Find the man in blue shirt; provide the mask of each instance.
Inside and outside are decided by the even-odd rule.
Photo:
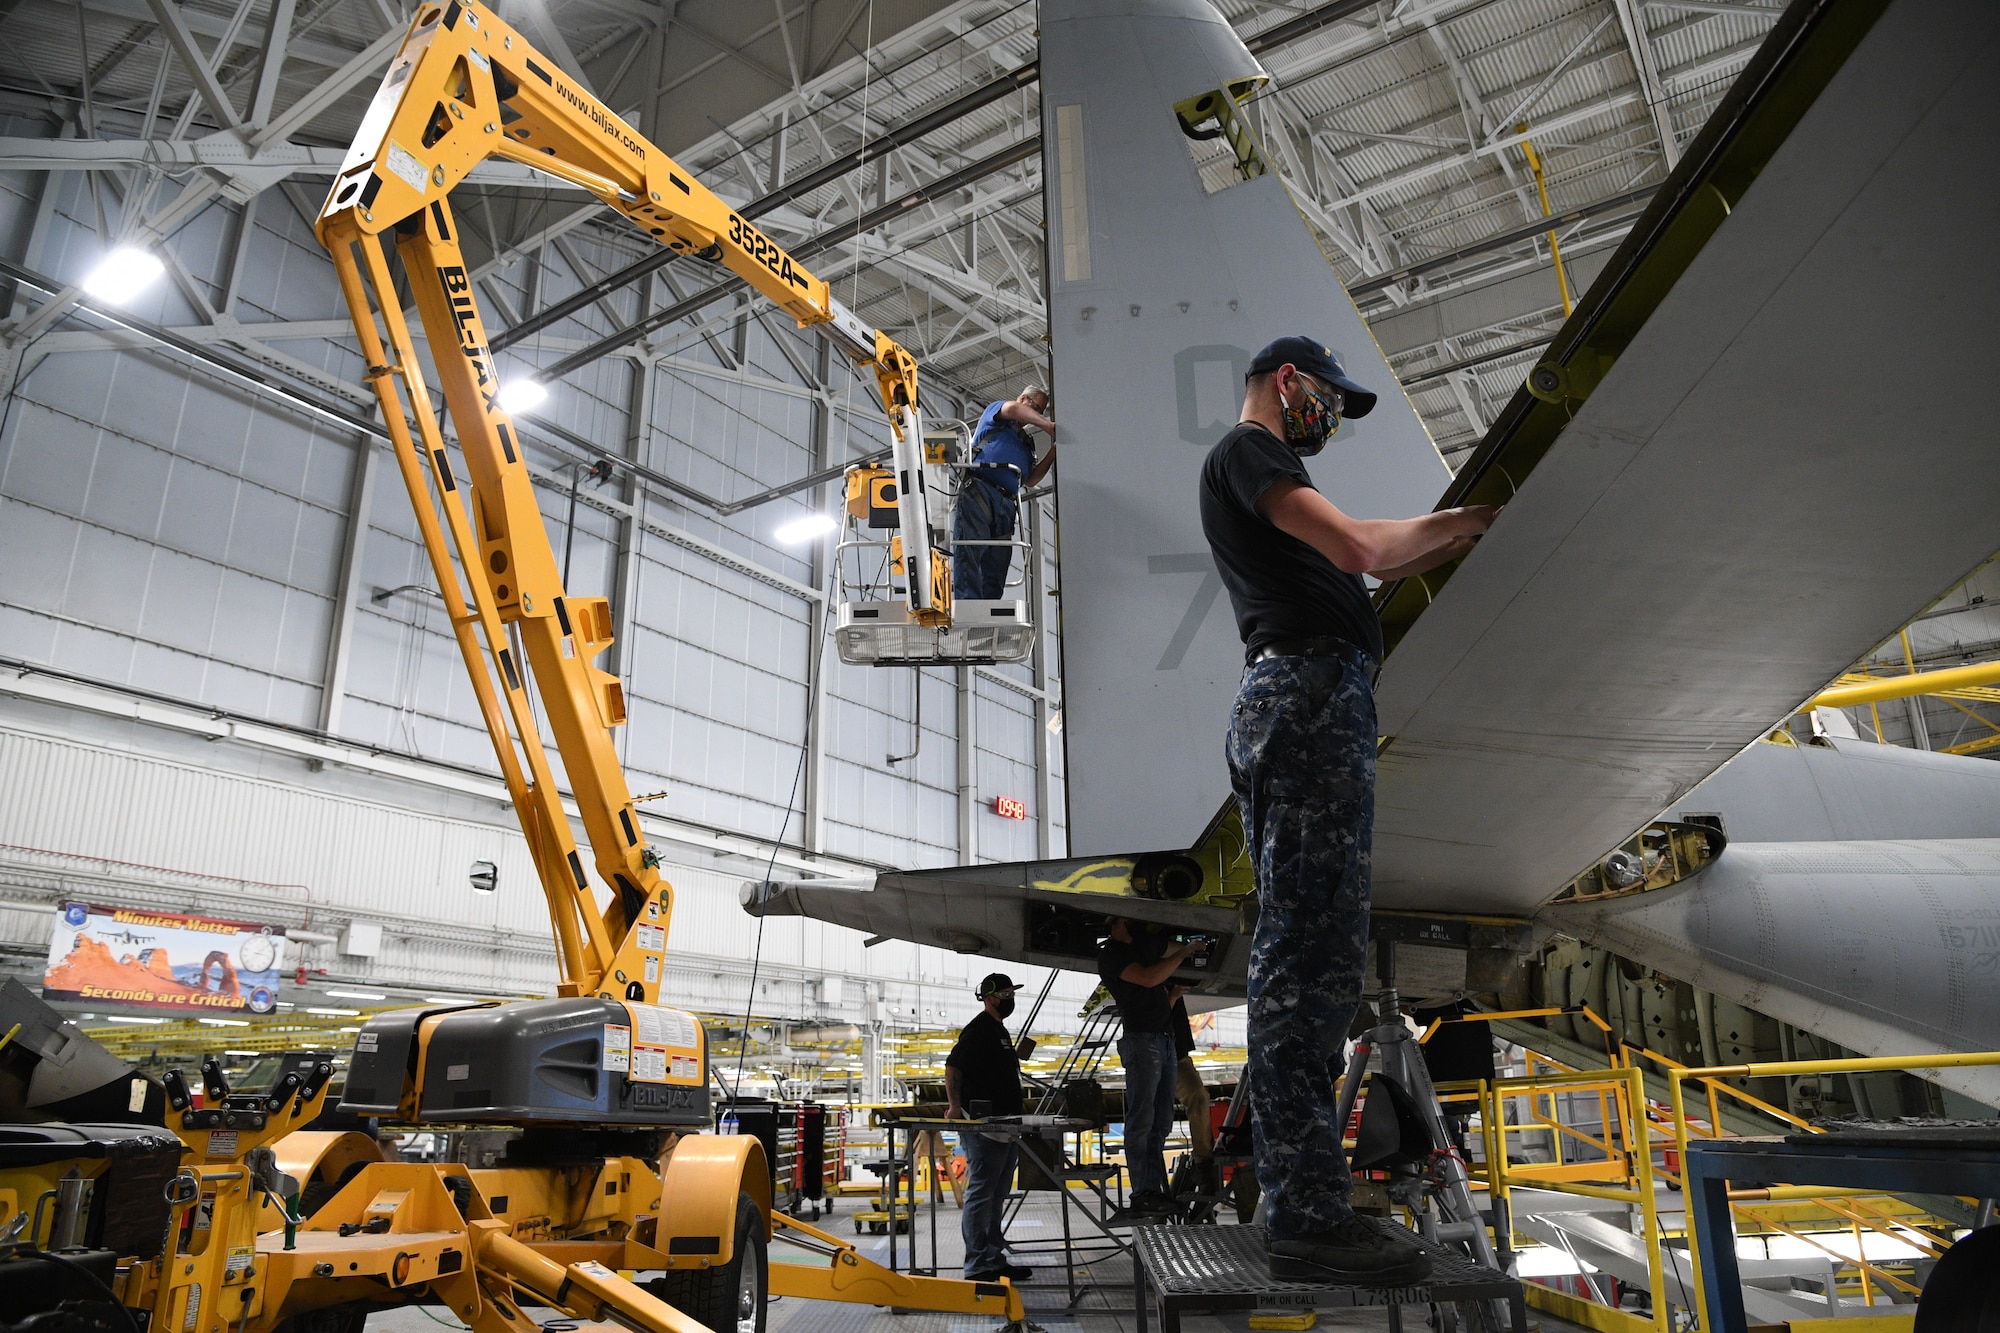
[[[973,599],[990,600],[1002,598],[1011,559],[1011,545],[965,545],[961,542],[1011,542],[1016,525],[1018,489],[1038,484],[1055,462],[1055,426],[1049,416],[1050,400],[1046,390],[1031,384],[1014,400],[990,404],[980,418],[974,434],[973,467],[966,472],[954,517],[953,600]],[[1038,463],[1027,430],[1031,426],[1048,434],[1052,446]]]

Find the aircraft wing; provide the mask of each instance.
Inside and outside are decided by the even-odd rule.
[[[1885,6],[1795,3],[1536,368],[1549,401],[1521,392],[1444,499],[1508,505],[1498,524],[1448,581],[1392,589],[1381,609],[1395,643],[1377,692],[1382,734],[1374,868],[1377,901],[1436,910],[1528,912],[1779,721],[2000,549],[2000,457],[1984,383],[1997,352],[1991,313],[2000,285],[1990,226],[2000,104],[2000,15],[1987,5],[1902,1]]]

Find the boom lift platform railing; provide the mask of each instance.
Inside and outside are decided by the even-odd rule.
[[[949,623],[928,622],[912,613],[908,603],[897,479],[886,466],[862,465],[848,472],[844,531],[835,551],[838,598],[833,632],[837,651],[845,664],[878,666],[989,665],[1029,661],[1035,645],[1040,508],[1033,499],[1021,505],[1014,537],[1001,539],[950,539],[952,563],[1005,547],[1010,561],[1001,597],[990,599],[953,599]],[[955,534],[955,510],[981,473],[1010,472],[1016,498],[1023,496],[1023,477],[1018,467],[970,462],[970,435],[963,421],[935,425],[924,437],[929,518],[938,531]]]

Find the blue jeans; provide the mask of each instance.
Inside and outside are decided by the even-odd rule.
[[[966,1130],[959,1137],[967,1162],[966,1184],[961,1213],[961,1230],[965,1254],[963,1274],[966,1278],[992,1277],[1006,1265],[1002,1219],[1015,1168],[1017,1150],[1013,1140],[999,1140]]]
[[[958,546],[956,542],[1011,540],[1015,530],[1018,508],[1015,498],[975,476],[967,476],[953,517],[953,599],[995,600],[1002,597],[1011,560],[1012,546]]]
[[[1361,997],[1369,931],[1370,875],[1377,733],[1373,693],[1364,656],[1357,650],[1349,656],[1271,658],[1248,667],[1234,705],[1227,754],[1261,901],[1248,973],[1248,1064],[1257,1174],[1272,1239],[1298,1239],[1352,1217],[1350,1175],[1334,1110],[1344,1042]]]
[[[1125,1156],[1134,1193],[1166,1193],[1166,1177],[1163,1157],[1165,1140],[1173,1122],[1177,1060],[1172,1033],[1125,1033],[1117,1043],[1126,1078]]]

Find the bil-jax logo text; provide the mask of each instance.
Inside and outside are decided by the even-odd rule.
[[[462,350],[475,369],[479,387],[489,415],[498,409],[498,390],[490,366],[490,356],[483,337],[483,331],[471,291],[471,282],[464,269],[458,266],[439,266],[437,272],[447,295]]]
[[[613,138],[629,151],[643,161],[645,157],[644,143],[634,135],[616,118],[592,100],[577,93],[558,79],[554,85],[558,95],[581,111],[607,135]]]

